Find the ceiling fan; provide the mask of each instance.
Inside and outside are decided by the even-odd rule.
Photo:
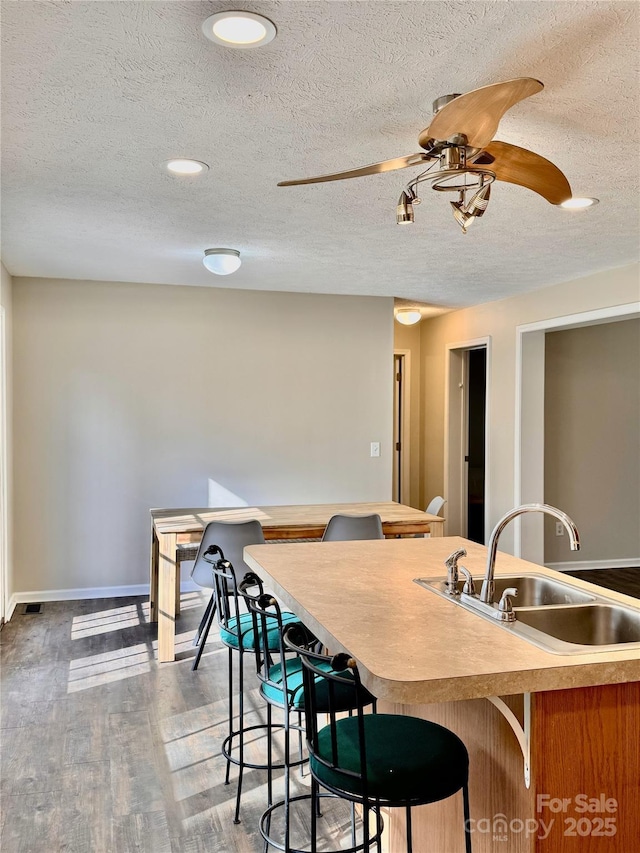
[[[397,224],[413,223],[414,219],[413,205],[420,203],[418,188],[420,183],[428,181],[434,191],[457,193],[458,199],[450,202],[454,217],[465,233],[470,225],[484,214],[490,199],[491,185],[495,180],[513,183],[534,191],[556,206],[571,199],[572,193],[567,177],[553,163],[532,151],[494,139],[500,119],[516,103],[541,91],[545,86],[539,81],[528,76],[490,85],[462,94],[451,94],[439,98],[433,102],[434,116],[429,126],[419,134],[418,142],[423,150],[415,154],[388,160],[355,169],[303,179],[279,182],[277,186],[290,186],[353,178],[416,166],[432,161],[431,165],[408,183],[402,191],[396,210]]]

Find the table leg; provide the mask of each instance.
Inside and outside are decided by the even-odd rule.
[[[180,615],[181,605],[181,601],[180,597],[181,593],[180,587],[181,579],[181,561],[176,553],[176,570],[175,593],[175,613],[176,617]]]
[[[444,519],[439,522],[430,522],[430,534],[432,538],[444,536]]]
[[[150,555],[150,622],[158,622],[158,577],[159,559],[158,540],[155,531],[154,525],[152,520]]]
[[[176,574],[177,570],[176,557],[176,533],[162,534],[158,537],[159,545],[158,618],[158,662],[166,662],[175,660],[175,617],[176,595]]]

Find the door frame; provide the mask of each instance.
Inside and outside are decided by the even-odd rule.
[[[490,535],[490,484],[491,478],[490,455],[490,423],[492,336],[488,336],[464,341],[445,344],[444,448],[444,496],[447,501],[445,516],[445,535],[461,535],[466,515],[466,508],[463,504],[465,489],[464,481],[465,471],[461,450],[465,441],[465,410],[464,399],[466,395],[466,389],[462,387],[461,377],[465,358],[464,353],[472,349],[485,348],[486,352],[485,444],[485,485],[484,489],[485,523],[485,542]]]
[[[640,317],[640,301],[567,315],[516,326],[515,410],[514,431],[514,506],[529,502],[544,503],[544,400],[545,336],[547,332],[564,330]],[[514,555],[544,565],[543,514],[534,514],[522,530],[519,517],[514,520]]]
[[[394,360],[396,355],[403,356],[403,382],[400,417],[401,431],[399,438],[402,450],[402,467],[400,503],[410,506],[411,444],[410,420],[411,412],[411,349],[394,348]],[[392,464],[395,465],[395,448],[392,453]],[[394,363],[394,371],[393,382],[396,383]],[[395,388],[394,390],[394,402],[395,400]]]

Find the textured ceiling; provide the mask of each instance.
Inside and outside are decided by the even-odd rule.
[[[132,281],[293,291],[382,295],[446,305],[475,304],[632,262],[638,257],[638,146],[639,142],[638,33],[640,7],[634,2],[240,2],[20,2],[3,2],[2,105],[3,260],[13,275]],[[348,168],[418,151],[417,133],[429,123],[433,98],[528,74],[544,81],[545,91],[515,106],[503,119],[497,138],[532,149],[552,160],[567,174],[575,194],[600,197],[600,205],[584,214],[561,211],[528,190],[497,184],[486,216],[465,236],[452,219],[447,197],[425,190],[414,226],[395,226],[396,199],[412,170],[321,185],[277,189],[276,181]],[[200,24],[211,13],[236,6],[269,16],[279,28],[276,40],[260,50],[234,51],[212,44],[201,35]],[[244,266],[231,278],[214,277],[201,266],[202,250],[215,245],[241,249]],[[212,168],[199,179],[177,179],[164,172],[161,163],[177,155],[205,160]]]

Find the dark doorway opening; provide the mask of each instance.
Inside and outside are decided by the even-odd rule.
[[[485,544],[485,440],[486,418],[486,368],[487,360],[486,347],[468,350],[468,388],[467,407],[468,415],[467,454],[465,460],[467,464],[467,538],[481,544]]]

